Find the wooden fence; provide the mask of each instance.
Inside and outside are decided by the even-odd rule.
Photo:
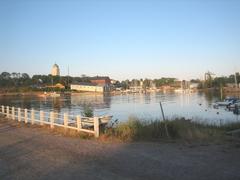
[[[23,122],[27,123],[44,125],[45,124],[50,125],[51,128],[58,127],[62,127],[68,129],[72,129],[92,134],[94,134],[95,137],[99,137],[100,127],[100,118],[98,117],[91,118],[81,117],[80,115],[74,116],[75,115],[70,115],[67,113],[62,114],[54,112],[45,112],[41,110],[39,111],[32,109],[31,110],[12,107],[2,105],[0,110],[0,114],[4,115],[8,118],[10,118],[19,122]]]

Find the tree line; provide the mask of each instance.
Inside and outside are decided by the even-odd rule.
[[[18,73],[14,72],[12,73],[6,72],[2,72],[0,75],[0,87],[3,88],[16,87],[14,88],[21,87],[30,87],[34,88],[48,86],[54,85],[58,83],[60,83],[65,86],[68,87],[71,83],[76,82],[90,82],[89,78],[84,76],[82,77],[59,76],[45,75],[34,75],[31,77],[26,73]]]
[[[14,73],[5,72],[0,73],[0,88],[11,88],[28,87],[35,88],[54,85],[60,83],[68,89],[71,83],[86,82],[90,82],[90,77],[83,75],[80,77],[62,76],[42,75],[34,75],[31,77],[26,73],[20,73],[12,72]],[[113,85],[117,88],[128,89],[131,87],[141,86],[144,88],[149,88],[154,87],[158,88],[165,85],[176,86],[177,78],[169,78],[163,77],[159,79],[136,79],[120,81],[116,81]],[[223,87],[230,83],[235,83],[235,75],[229,75],[231,76],[218,77],[208,80],[204,82],[198,79],[193,79],[189,82],[195,83],[199,83],[199,88],[219,87]],[[236,72],[236,79],[239,84],[240,81],[240,74]]]

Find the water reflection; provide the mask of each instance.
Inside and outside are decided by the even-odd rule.
[[[94,109],[103,109],[110,108],[111,102],[111,97],[112,96],[108,95],[99,94],[91,95],[86,94],[88,95],[81,94],[83,95],[72,95],[71,98],[71,105],[74,106],[78,106],[82,107],[86,104],[90,104]]]
[[[136,94],[129,94],[113,96],[109,95],[93,94],[86,94],[68,95],[54,98],[50,97],[24,96],[10,96],[0,97],[0,104],[30,109],[33,108],[37,110],[52,111],[59,113],[68,112],[71,114],[81,114],[84,104],[90,104],[93,108],[96,115],[110,114],[115,116],[113,117],[122,121],[127,120],[130,115],[137,116],[143,118],[152,119],[161,118],[161,114],[159,104],[160,100],[162,102],[165,114],[167,118],[181,117],[190,118],[203,123],[218,124],[219,122],[224,123],[234,122],[239,120],[239,117],[231,112],[226,111],[224,108],[220,109],[214,109],[212,106],[213,102],[220,100],[220,93],[210,92],[207,93],[201,92],[186,94],[180,94],[172,92],[167,93],[158,93]]]

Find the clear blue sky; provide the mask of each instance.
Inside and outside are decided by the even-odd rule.
[[[54,61],[60,66],[62,75],[66,75],[68,65],[70,69],[70,75],[77,76],[82,74],[93,75],[108,75],[115,79],[150,78],[158,78],[164,76],[177,77],[181,79],[201,78],[204,72],[209,70],[219,75],[228,75],[236,71],[240,71],[240,0],[234,0],[127,0],[15,0],[0,0],[0,71],[19,72],[25,72],[31,74],[49,74]]]

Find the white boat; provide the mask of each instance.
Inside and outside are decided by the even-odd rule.
[[[233,104],[232,104],[228,107],[231,109],[235,109],[236,107],[240,108],[240,100],[239,100]]]
[[[83,126],[91,127],[94,126],[94,118],[84,117],[81,118],[82,123],[82,127]],[[109,123],[107,122],[110,122],[113,116],[110,116],[107,115],[99,117],[100,123],[99,121],[100,125],[105,125]]]
[[[37,95],[40,97],[60,97],[61,96],[60,93],[52,92],[50,93],[44,92],[44,94]]]
[[[216,102],[215,105],[222,106],[229,106],[237,102],[238,100],[235,98],[226,98],[224,101]]]
[[[104,116],[100,117],[100,124],[106,124],[111,120],[113,116]]]
[[[58,97],[62,96],[58,93],[54,92],[52,94],[51,92],[49,96],[52,97]]]

